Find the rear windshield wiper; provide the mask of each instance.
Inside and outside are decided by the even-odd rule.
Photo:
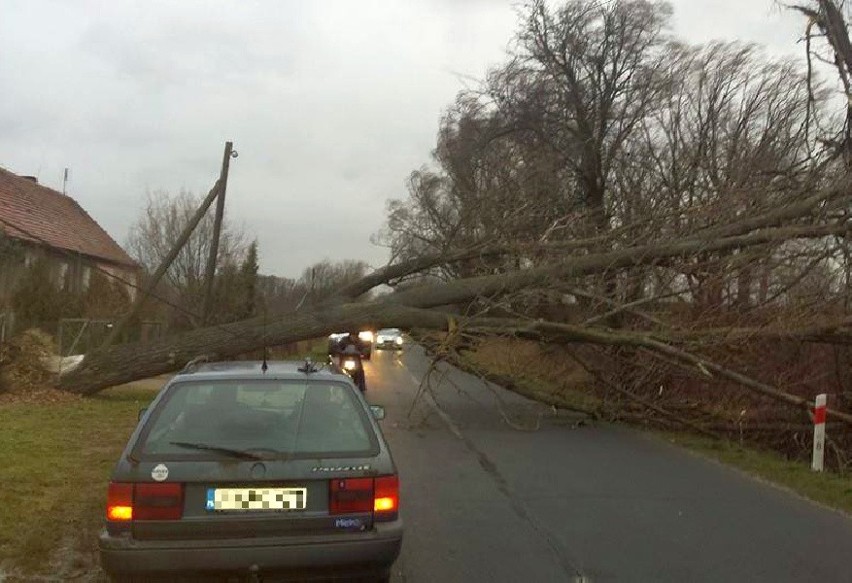
[[[234,457],[246,459],[255,459],[257,460],[266,459],[266,456],[248,451],[201,443],[196,443],[177,441],[171,441],[170,444],[186,448],[209,451],[220,453]]]

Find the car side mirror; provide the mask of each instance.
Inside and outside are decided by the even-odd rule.
[[[141,408],[138,413],[138,421],[142,421],[141,420],[147,411],[149,409],[145,408]]]
[[[374,417],[378,420],[383,420],[386,416],[386,412],[384,407],[379,405],[370,405],[370,409]]]

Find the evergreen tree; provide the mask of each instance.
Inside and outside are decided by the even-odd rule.
[[[259,268],[258,259],[258,244],[256,239],[250,245],[246,255],[240,267],[239,274],[240,296],[241,301],[238,315],[239,319],[252,317],[257,314],[258,308],[257,303],[258,272]]]

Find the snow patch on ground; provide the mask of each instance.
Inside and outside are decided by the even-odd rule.
[[[64,373],[74,369],[81,363],[85,355],[73,355],[62,357],[57,355],[53,355],[43,359],[43,363],[49,372],[58,374],[60,371]],[[2,583],[2,579],[0,579],[0,583]]]

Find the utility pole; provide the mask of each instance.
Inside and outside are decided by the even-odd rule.
[[[219,182],[219,187],[212,239],[204,276],[204,299],[201,325],[206,324],[209,320],[212,303],[214,277],[217,263],[219,243],[224,212],[225,200],[230,162],[231,157],[236,157],[237,153],[233,151],[233,145],[231,141],[226,142]]]
[[[208,209],[219,192],[221,184],[221,175],[201,204],[192,218],[186,226],[165,259],[160,264],[141,294],[139,294],[128,312],[113,328],[106,340],[94,352],[102,351],[115,342],[126,329],[129,324],[139,313],[145,302],[175,259]],[[229,159],[231,155],[232,142],[226,142],[226,151]]]

